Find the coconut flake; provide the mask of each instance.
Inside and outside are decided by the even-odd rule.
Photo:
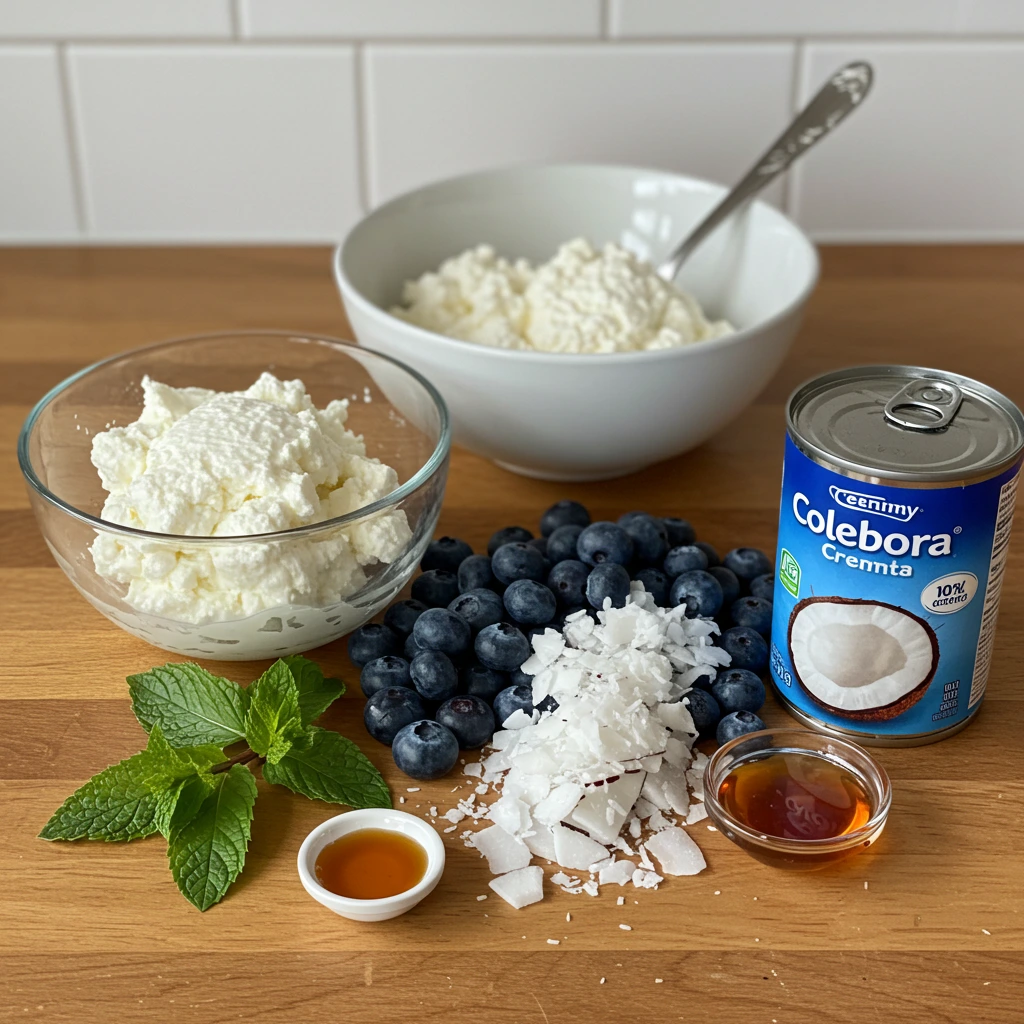
[[[672,875],[692,875],[698,873],[706,867],[706,862],[698,846],[682,828],[672,827],[656,833],[645,844],[647,849],[658,861],[664,873]]]
[[[525,867],[530,864],[531,856],[529,849],[524,843],[496,824],[475,833],[472,840],[473,844],[487,860],[492,874],[501,874]]]
[[[579,832],[559,824],[553,831],[556,862],[563,867],[579,870],[588,869],[590,865],[606,857],[605,847]]]
[[[503,899],[517,910],[526,906],[539,901],[543,898],[543,870],[538,866],[525,866],[501,875],[489,881],[489,887]]]
[[[599,884],[617,884],[621,886],[627,884],[632,878],[635,866],[630,860],[617,860],[610,866],[600,871],[599,876]]]

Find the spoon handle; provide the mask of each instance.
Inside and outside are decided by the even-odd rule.
[[[724,220],[747,202],[834,128],[859,105],[869,92],[873,79],[873,69],[867,62],[857,61],[846,65],[833,74],[828,81],[761,157],[744,177],[658,267],[659,276],[668,281],[673,281],[683,263],[697,246]]]

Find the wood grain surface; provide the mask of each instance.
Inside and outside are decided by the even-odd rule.
[[[235,327],[280,327],[347,335],[324,249],[0,250],[0,1021],[308,1021],[689,1022],[1015,1022],[1024,1020],[1024,676],[1024,541],[1011,550],[988,696],[975,723],[940,745],[878,752],[894,783],[889,827],[871,851],[816,874],[791,874],[761,865],[700,824],[693,831],[710,865],[699,877],[668,880],[657,892],[623,889],[624,907],[607,888],[597,899],[559,893],[518,913],[488,893],[486,865],[450,833],[448,869],[437,890],[414,912],[386,924],[360,925],[335,917],[305,896],[295,873],[295,854],[305,832],[336,809],[261,784],[247,868],[224,902],[201,916],[177,894],[159,837],[130,844],[46,843],[34,837],[60,800],[90,775],[140,748],[144,735],[130,712],[124,677],[168,658],[100,617],[74,591],[45,548],[30,511],[14,450],[17,432],[32,403],[62,378],[99,357],[165,337]],[[791,356],[752,408],[713,441],[682,458],[612,483],[566,486],[519,479],[464,451],[454,451],[441,529],[480,546],[494,529],[513,522],[534,526],[539,511],[562,496],[583,500],[601,518],[632,508],[687,516],[714,545],[774,548],[786,394],[805,377],[848,363],[903,362],[936,366],[978,377],[1024,403],[1024,248],[826,248],[823,278]],[[450,806],[458,777],[423,786],[416,795],[362,728],[357,678],[339,641],[315,656],[350,682],[352,694],[329,712],[324,723],[358,740],[411,810]],[[209,667],[247,683],[263,664],[213,663]],[[787,716],[770,702],[765,718],[781,723]]]

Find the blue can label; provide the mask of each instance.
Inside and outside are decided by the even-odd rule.
[[[981,700],[988,676],[1001,586],[1009,541],[1020,463],[996,477],[963,487],[893,487],[853,480],[811,461],[787,436],[777,553],[770,668],[775,686],[788,702],[828,727],[876,736],[913,737],[945,730],[967,717]]]

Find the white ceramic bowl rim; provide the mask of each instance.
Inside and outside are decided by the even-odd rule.
[[[484,349],[500,358],[518,360],[532,359],[578,365],[581,359],[605,360],[621,363],[641,361],[648,363],[692,356],[697,352],[740,344],[754,331],[760,331],[783,320],[804,304],[816,286],[820,271],[820,261],[816,249],[798,225],[782,212],[756,198],[752,205],[766,208],[792,229],[794,237],[806,245],[810,262],[810,272],[803,288],[790,302],[771,316],[719,338],[705,340],[697,344],[652,350],[581,354],[505,348],[454,338],[421,328],[397,317],[363,296],[354,285],[345,270],[347,250],[355,233],[371,221],[414,196],[427,197],[433,192],[442,191],[460,182],[501,175],[516,171],[576,169],[587,171],[609,171],[657,175],[707,187],[715,191],[727,189],[719,183],[687,174],[628,165],[606,164],[533,162],[482,170],[439,180],[401,194],[376,208],[353,227],[335,250],[332,261],[335,278],[347,297],[365,311],[383,315],[421,340],[462,349],[468,346],[476,350]],[[513,259],[516,254],[501,254]]]
[[[397,504],[429,480],[447,458],[451,444],[451,423],[447,405],[438,391],[422,374],[396,358],[347,340],[302,331],[260,330],[232,330],[179,337],[122,352],[89,365],[56,385],[39,400],[30,412],[21,429],[17,446],[19,466],[29,485],[44,499],[73,517],[108,533],[200,546],[273,541],[307,536],[354,523]],[[128,357],[172,347],[181,343],[253,336],[294,340],[310,340],[347,349],[357,349],[394,365],[414,379],[427,391],[437,410],[440,422],[439,438],[430,458],[406,483],[374,502],[339,517],[282,531],[246,535],[200,536],[157,533],[110,522],[79,509],[57,496],[42,483],[32,465],[28,450],[30,436],[37,420],[46,406],[74,383],[109,364]]]
[[[444,868],[445,858],[444,844],[434,831],[417,817],[406,812],[387,808],[370,808],[345,812],[324,821],[310,832],[301,844],[297,859],[300,876],[305,883],[313,887],[329,902],[352,911],[360,910],[369,912],[386,909],[399,900],[410,901],[422,893],[424,896],[433,889]],[[418,843],[428,857],[428,864],[420,881],[410,888],[390,896],[374,899],[362,899],[342,896],[321,885],[307,863],[310,846],[338,820],[367,821],[339,833],[335,838],[365,829],[378,828],[388,829],[386,825],[374,822],[378,810],[381,816],[401,816],[415,822],[419,831],[435,849],[440,851],[440,862],[431,867],[431,851],[426,843],[406,832],[397,831]],[[365,810],[370,812],[370,818],[365,817]],[[350,815],[359,815],[358,819],[352,819]]]

